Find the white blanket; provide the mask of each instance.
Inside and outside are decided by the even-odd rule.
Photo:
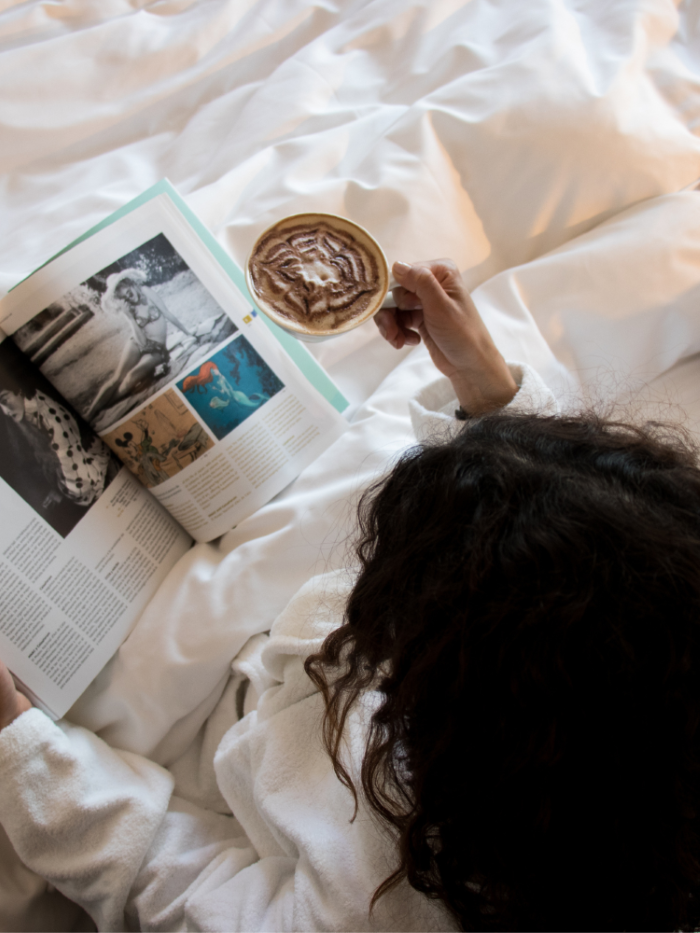
[[[8,288],[77,235],[166,174],[241,265],[258,233],[272,220],[296,210],[340,211],[371,229],[392,261],[451,255],[463,269],[493,334],[508,357],[529,361],[569,401],[578,394],[637,407],[677,418],[681,401],[690,428],[700,432],[698,284],[700,280],[699,193],[672,194],[700,177],[700,0],[634,0],[610,5],[609,0],[349,0],[98,0],[10,0],[0,6],[0,124],[2,185],[0,289]],[[341,566],[357,493],[382,472],[411,437],[406,399],[431,372],[423,351],[395,354],[370,325],[313,349],[353,402],[349,433],[276,500],[215,545],[195,548],[169,578],[114,661],[73,712],[110,741],[170,764],[187,751],[224,687],[230,658],[255,633],[266,629],[296,589],[314,573]],[[64,928],[74,920],[49,905],[40,882],[25,875],[9,854],[0,863],[3,927]],[[224,634],[203,647],[191,619]]]

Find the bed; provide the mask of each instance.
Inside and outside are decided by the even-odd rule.
[[[449,256],[458,263],[505,357],[533,364],[567,409],[590,403],[624,416],[677,420],[700,442],[700,192],[693,190],[700,173],[700,0],[424,0],[4,0],[0,5],[0,155],[2,184],[0,288],[3,292],[71,240],[162,177],[168,177],[240,265],[260,232],[278,217],[300,211],[333,211],[362,223],[381,242],[390,262]],[[177,769],[194,797],[211,792],[197,767],[202,729],[230,674],[230,663],[250,638],[266,630],[296,590],[313,574],[346,564],[357,497],[412,440],[406,400],[432,372],[424,349],[394,352],[371,324],[311,348],[350,400],[347,433],[273,502],[214,544],[196,546],[169,576],[119,652],[70,714],[111,742]],[[90,929],[89,921],[21,865],[4,839],[0,867],[0,928],[20,930]]]

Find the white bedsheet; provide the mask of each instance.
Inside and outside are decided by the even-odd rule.
[[[461,266],[494,336],[508,357],[529,361],[571,405],[579,395],[681,419],[700,435],[700,193],[674,194],[700,175],[700,0],[466,0],[153,0],[0,0],[0,291],[6,289],[92,224],[163,176],[168,176],[240,264],[261,229],[283,214],[314,209],[341,212],[371,229],[392,261],[450,255]],[[397,354],[383,343],[371,324],[312,349],[351,400],[351,426],[343,438],[274,502],[214,545],[195,548],[169,578],[115,659],[72,713],[114,743],[172,763],[187,748],[223,689],[230,660],[251,634],[265,630],[295,590],[314,573],[342,564],[357,494],[389,465],[410,438],[407,399],[431,370],[423,350]],[[64,929],[72,918],[48,902],[42,888],[4,853],[0,866],[0,926],[9,929]]]

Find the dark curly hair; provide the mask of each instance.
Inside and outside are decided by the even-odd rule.
[[[360,502],[360,574],[349,600],[344,621],[305,667],[325,698],[324,738],[338,777],[356,794],[341,760],[341,741],[348,712],[364,690],[377,689],[381,702],[372,718],[362,769],[362,790],[373,812],[396,837],[398,868],[377,888],[372,903],[404,878],[416,889],[443,902],[463,929],[650,929],[695,929],[700,923],[700,479],[694,448],[677,433],[660,426],[635,427],[595,417],[548,417],[500,412],[473,421],[450,443],[412,449]]]

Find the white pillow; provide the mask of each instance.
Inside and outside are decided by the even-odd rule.
[[[700,352],[700,192],[686,191],[650,199],[629,209],[544,256],[495,276],[473,294],[500,347],[514,358],[524,358],[506,345],[514,339],[508,332],[508,324],[519,312],[531,314],[556,358],[577,378],[584,396],[596,401],[630,401],[643,387],[687,357]],[[554,390],[563,388],[552,369],[538,369]]]

